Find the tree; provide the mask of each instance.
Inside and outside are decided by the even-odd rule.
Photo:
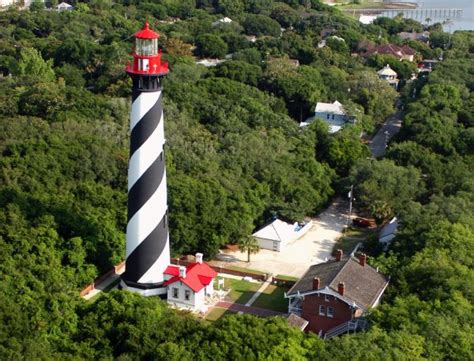
[[[256,15],[250,14],[245,17],[242,23],[246,34],[259,36],[266,35],[273,36],[275,37],[280,35],[280,24],[276,21],[264,15]]]
[[[378,225],[382,224],[400,211],[410,202],[423,193],[423,184],[419,170],[412,167],[401,167],[388,160],[375,161],[369,160],[362,160],[350,171],[350,181],[354,186],[354,193],[359,205],[370,212],[374,217]]]
[[[219,58],[223,58],[226,54],[228,50],[227,45],[220,37],[212,34],[205,34],[199,36],[196,40],[197,48],[197,52],[199,56],[204,57]]]
[[[260,248],[258,244],[258,242],[255,237],[251,236],[245,236],[239,241],[238,246],[239,244],[239,249],[243,252],[247,252],[247,262],[250,262],[250,255],[258,253],[258,252]]]
[[[37,81],[48,82],[54,81],[56,79],[54,70],[52,68],[52,59],[45,61],[37,50],[33,48],[25,48],[21,50],[20,57],[16,67],[15,74],[16,75],[33,79]]]

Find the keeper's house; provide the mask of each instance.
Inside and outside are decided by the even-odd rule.
[[[206,310],[206,300],[214,295],[214,291],[213,284],[217,274],[207,263],[203,262],[203,255],[200,253],[196,253],[196,262],[191,263],[186,266],[169,265],[164,273],[165,283],[167,287],[167,302],[172,305],[179,308],[184,308],[194,310]]]
[[[366,324],[364,317],[370,309],[378,305],[388,284],[389,279],[374,268],[367,264],[367,256],[363,253],[358,259],[352,256],[343,257],[342,250],[338,250],[335,260],[311,266],[303,276],[284,296],[289,299],[289,314],[294,313],[308,322],[304,330],[318,333],[321,337],[328,338],[341,334],[365,328]]]

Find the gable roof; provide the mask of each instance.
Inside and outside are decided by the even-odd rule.
[[[305,329],[309,322],[305,319],[299,316],[294,313],[290,313],[290,314],[287,319],[288,324],[291,326],[299,328],[302,332]]]
[[[301,228],[297,222],[293,224],[288,223],[281,220],[277,218],[270,223],[255,232],[252,236],[258,238],[266,239],[274,241],[284,242],[288,242],[298,238],[300,234],[298,232]]]
[[[383,68],[376,72],[380,75],[387,76],[397,76],[398,74],[391,68],[389,64],[383,67]]]
[[[395,44],[383,44],[371,47],[370,47],[364,55],[369,56],[376,54],[391,55],[398,58],[402,58],[404,56],[408,56],[413,55],[417,52],[410,47],[406,45],[401,46],[401,47]]]
[[[318,102],[315,108],[315,113],[322,112],[331,113],[333,114],[346,115],[342,104],[336,100],[332,103],[328,103]]]
[[[354,303],[366,309],[372,307],[376,302],[388,284],[388,278],[369,265],[362,266],[356,258],[352,257],[347,257],[338,262],[334,260],[311,266],[303,276],[288,292],[287,296],[300,294],[302,295],[319,291],[330,290],[334,293],[338,294],[338,283],[343,282],[345,286],[344,296],[339,297],[348,303]],[[313,290],[313,279],[318,276],[320,280],[320,286],[318,290]]]
[[[217,276],[217,272],[212,269],[207,263],[201,263],[195,262],[186,266],[186,273],[185,277],[179,277],[179,266],[170,265],[166,269],[164,274],[174,276],[168,280],[164,284],[165,286],[169,285],[178,281],[181,281],[195,292],[198,292],[206,286],[210,284],[215,277]]]
[[[394,217],[390,222],[383,226],[379,234],[379,239],[381,239],[385,237],[390,235],[394,235],[396,233],[398,226],[398,221],[397,217]]]

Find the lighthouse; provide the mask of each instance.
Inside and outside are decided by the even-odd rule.
[[[164,286],[164,272],[170,263],[170,252],[167,219],[167,191],[164,146],[165,142],[162,97],[162,79],[169,72],[167,63],[161,61],[161,52],[158,48],[159,34],[151,30],[146,22],[143,29],[134,34],[135,44],[133,54],[133,63],[127,66],[126,71],[131,77],[133,85],[130,124],[131,137],[130,142],[130,153],[128,173],[128,220],[126,232],[126,267],[119,287],[148,296],[166,297],[166,286]]]

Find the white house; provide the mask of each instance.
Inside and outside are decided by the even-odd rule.
[[[398,82],[399,84],[398,75],[388,64],[383,68],[381,69],[377,72],[379,79],[387,81],[390,85],[396,89],[398,88]]]
[[[301,225],[296,222],[292,224],[276,219],[257,231],[252,235],[257,241],[260,248],[281,252],[288,243],[299,238],[307,232],[311,227],[311,222]]]
[[[370,15],[366,15],[362,14],[359,18],[359,22],[365,25],[367,25],[372,24],[377,17],[378,16]]]
[[[390,222],[383,226],[379,234],[379,242],[383,244],[385,251],[389,246],[391,242],[396,235],[397,230],[398,226],[398,221],[397,217],[392,218]]]
[[[6,7],[14,4],[15,2],[16,4],[16,0],[0,0],[0,7]]]
[[[218,274],[210,266],[203,261],[203,255],[200,253],[196,253],[196,262],[183,266],[172,265],[168,266],[164,273],[165,282],[164,284],[168,287],[167,292],[167,302],[172,305],[179,308],[185,308],[195,310],[204,310],[206,307],[205,302],[207,298],[213,296],[214,292],[213,283]]]
[[[71,11],[75,8],[73,6],[65,2],[61,2],[61,3],[57,5],[57,10],[58,12],[65,11]]]
[[[317,118],[322,119],[328,124],[330,133],[334,133],[340,130],[351,118],[347,115],[342,104],[336,100],[332,103],[326,103],[318,102],[315,108],[315,113],[314,117],[309,119],[304,122],[300,123],[300,127],[304,127],[312,123],[316,117]]]
[[[213,28],[214,27],[223,25],[232,23],[233,20],[232,19],[228,17],[224,17],[212,23]]]

